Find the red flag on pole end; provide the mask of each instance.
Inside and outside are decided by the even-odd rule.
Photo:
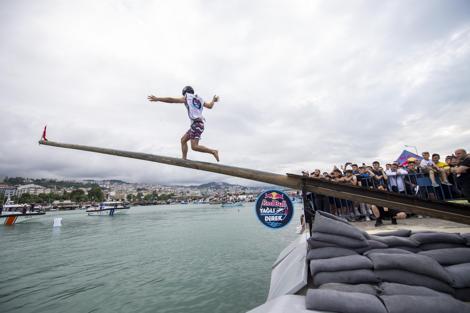
[[[44,128],[43,132],[42,137],[41,139],[45,141],[47,141],[46,134],[47,124]]]

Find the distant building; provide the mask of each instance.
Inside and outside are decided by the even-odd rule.
[[[32,195],[38,195],[42,193],[46,193],[46,189],[45,187],[33,184],[28,184],[26,185],[22,185],[17,187],[16,194],[16,196],[20,197],[23,194],[28,193]]]
[[[12,197],[16,194],[16,188],[15,186],[7,185],[9,184],[0,183],[0,194],[3,194],[5,198]]]

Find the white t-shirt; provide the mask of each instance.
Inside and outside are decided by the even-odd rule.
[[[401,192],[405,191],[405,184],[403,175],[405,175],[409,173],[405,170],[400,168],[395,172],[391,170],[386,170],[386,174],[388,177],[388,181],[391,187],[392,186],[397,186],[399,192]]]
[[[198,119],[204,120],[202,113],[204,106],[204,100],[198,96],[193,94],[187,93],[185,97],[185,105],[188,111],[188,115],[189,117],[192,121]]]
[[[423,168],[432,167],[434,163],[433,162],[431,159],[425,160],[426,159],[422,159],[420,163],[420,167]]]

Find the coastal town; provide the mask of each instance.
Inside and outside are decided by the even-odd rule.
[[[31,205],[44,210],[72,210],[85,208],[103,201],[119,201],[128,202],[131,206],[144,205],[183,204],[220,204],[228,202],[253,202],[265,186],[256,187],[245,186],[220,182],[211,182],[206,184],[185,186],[181,185],[168,185],[137,183],[130,183],[118,180],[90,180],[62,181],[46,179],[37,179],[17,177],[4,177],[0,182],[0,199],[2,204],[8,200],[13,203]]]

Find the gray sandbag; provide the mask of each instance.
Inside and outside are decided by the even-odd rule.
[[[319,215],[344,223],[348,225],[352,226],[347,220],[341,217],[322,211],[316,211],[315,218]],[[357,228],[363,235],[366,239],[369,239],[369,234],[365,231],[361,229]]]
[[[357,228],[353,226],[348,223],[345,223],[341,221],[324,216],[321,214],[316,214],[313,224],[312,229],[313,232],[318,232],[327,234],[338,235],[356,239],[360,241],[366,240],[362,232]]]
[[[456,298],[462,301],[469,302],[470,302],[470,288],[455,288],[455,298]]]
[[[312,234],[312,236],[308,239],[311,240],[316,240],[324,242],[336,244],[337,246],[354,249],[357,248],[367,247],[368,245],[366,240],[359,240],[354,238],[338,235],[329,234],[325,233],[316,232]]]
[[[366,239],[367,245],[368,246],[361,248],[359,248],[353,249],[357,252],[361,254],[372,249],[385,249],[389,247],[385,244],[381,242],[374,240],[372,240],[368,239],[367,241]]]
[[[357,255],[357,253],[356,252],[352,250],[339,247],[326,247],[322,248],[312,249],[307,253],[306,259],[308,260],[319,259],[326,259],[344,256],[353,255]]]
[[[391,282],[398,283],[415,286],[421,286],[429,288],[438,291],[446,293],[453,295],[455,290],[448,284],[437,279],[427,276],[423,275],[402,270],[394,269],[390,269],[388,270],[375,270],[374,272],[377,276],[380,279],[384,282]]]
[[[407,271],[431,277],[442,281],[448,284],[452,284],[452,279],[448,272],[435,260],[427,256],[416,254],[392,254],[374,253],[367,256],[372,260],[374,270],[382,270],[395,269]]]
[[[414,233],[409,237],[417,241],[421,244],[432,243],[448,243],[463,244],[465,243],[465,239],[459,234],[454,233],[436,232],[421,232],[417,233]]]
[[[413,295],[393,295],[389,296],[379,296],[385,305],[389,313],[446,313],[470,313],[470,306],[461,301],[458,300],[451,297],[436,297]]]
[[[366,269],[360,269],[358,270],[341,271],[331,272],[320,272],[315,274],[313,278],[313,284],[317,287],[324,284],[329,283],[339,283],[358,284],[367,283],[372,284],[380,282],[377,276],[374,271]]]
[[[394,246],[393,248],[399,249],[406,250],[413,253],[417,253],[421,251],[422,250],[418,247],[404,246]]]
[[[440,249],[424,251],[417,253],[423,255],[430,257],[435,260],[442,265],[452,265],[464,263],[470,263],[470,247],[466,247],[462,248],[456,248]]]
[[[441,243],[437,242],[435,243],[428,243],[420,245],[419,248],[423,251],[441,249],[445,249],[458,248],[467,247],[467,246],[463,244],[449,243]]]
[[[439,292],[432,289],[421,286],[413,286],[402,284],[396,283],[384,282],[378,285],[380,295],[407,295],[430,296],[444,296],[449,297],[450,295],[446,293]]]
[[[466,241],[466,245],[470,246],[470,233],[462,233],[460,234]]]
[[[446,267],[445,268],[452,278],[453,280],[452,286],[456,288],[470,288],[470,263],[462,263],[464,264],[459,264]]]
[[[368,284],[354,284],[334,283],[327,283],[320,286],[319,289],[326,289],[339,291],[346,292],[356,292],[373,295],[377,295],[378,291],[377,287],[376,285]]]
[[[360,255],[351,255],[347,256],[337,257],[334,258],[326,259],[310,260],[310,269],[312,276],[320,272],[330,272],[350,270],[363,269],[372,269],[373,267],[372,263],[370,259],[364,256]]]
[[[310,238],[308,239],[307,240],[309,249],[321,248],[326,247],[337,247],[337,245],[330,243],[319,241]]]
[[[386,249],[372,249],[367,251],[362,254],[366,256],[367,256],[373,253],[393,254],[412,254],[414,253],[407,250],[396,248],[388,248]]]
[[[387,313],[387,311],[378,297],[369,294],[349,292],[345,292],[323,289],[308,289],[306,296],[306,308],[310,310],[326,311],[330,312],[341,313]]]
[[[390,247],[403,246],[414,247],[418,247],[419,243],[415,240],[411,238],[394,236],[382,236],[370,235],[370,239],[379,241],[386,244]]]
[[[375,233],[374,235],[379,236],[393,236],[404,237],[408,237],[412,234],[411,230],[401,229],[400,229],[392,231]]]

